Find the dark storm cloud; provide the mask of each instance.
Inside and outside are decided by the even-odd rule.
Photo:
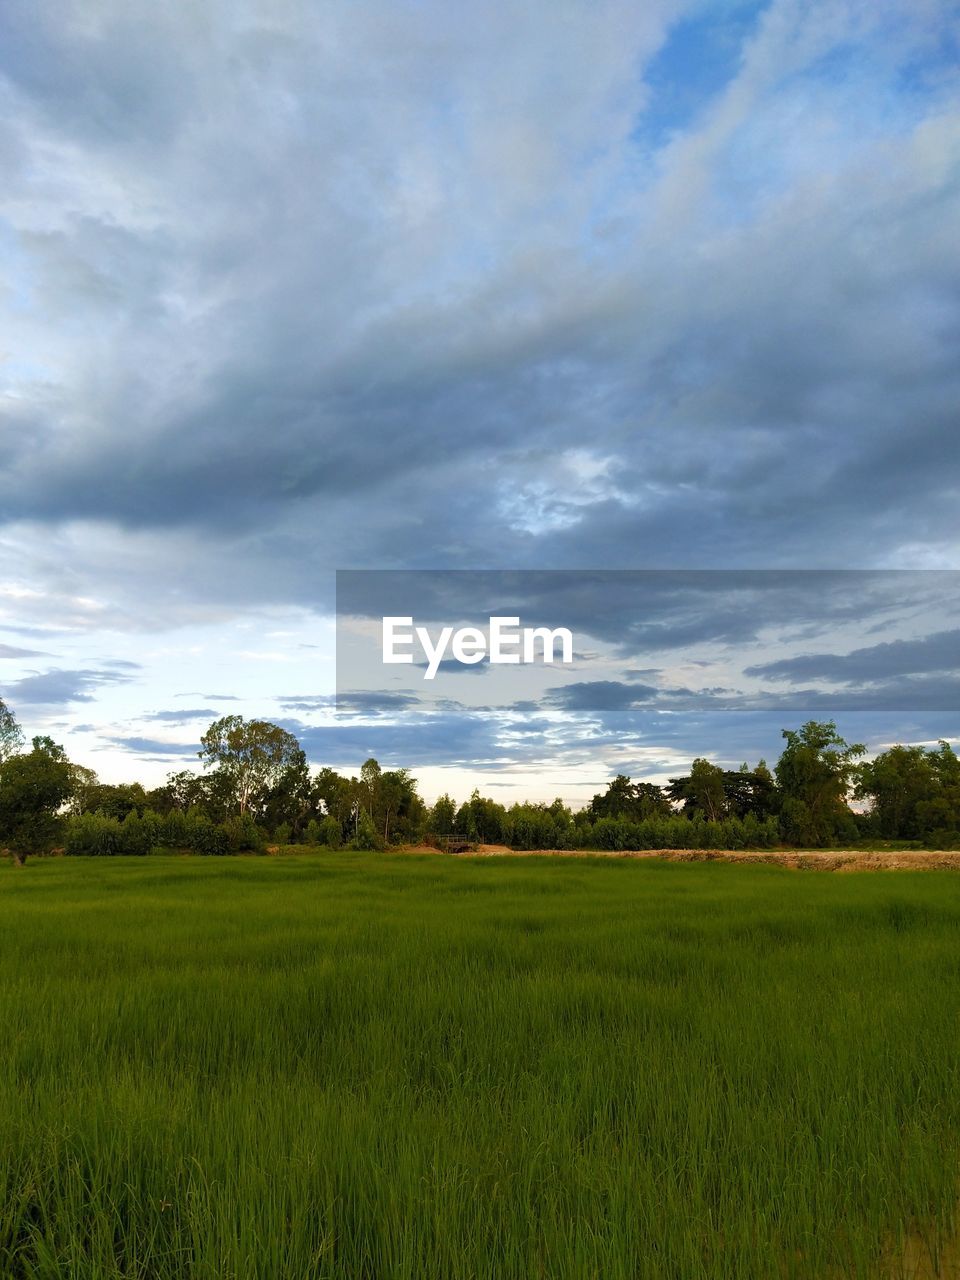
[[[519,616],[523,625],[568,626],[574,633],[606,641],[636,659],[651,651],[691,650],[698,645],[736,645],[755,642],[764,631],[774,627],[798,639],[847,624],[882,626],[899,616],[945,608],[960,616],[960,574],[952,571],[752,570],[542,570],[348,571],[337,573],[338,614],[376,619],[387,615],[407,616],[436,625],[496,616]]]
[[[747,711],[775,710],[806,718],[829,718],[849,711],[960,711],[960,677],[935,674],[879,682],[858,688],[849,686],[839,692],[812,687],[754,692],[740,692],[724,688],[710,688],[695,691],[683,688],[657,688],[614,681],[580,682],[552,690],[544,699],[544,703],[571,712],[614,712],[646,707],[663,712],[691,714],[706,711],[734,710]]]
[[[788,568],[956,564],[956,407],[960,403],[960,103],[945,34],[953,28],[949,0],[773,1],[733,12],[691,0],[463,6],[9,0],[0,8],[0,268],[8,393],[0,399],[0,621],[30,644],[92,636],[85,655],[56,658],[76,670],[21,676],[7,689],[21,703],[60,705],[93,699],[105,682],[132,673],[90,657],[110,632],[215,624],[262,606],[331,607],[335,566]],[[959,625],[933,577],[902,591],[841,576],[770,581],[764,589],[705,573],[679,589],[655,580],[586,583],[548,576],[535,590],[448,582],[423,598],[426,619],[453,621],[481,605],[529,624],[567,626],[612,651],[625,670],[568,687],[511,733],[631,733],[616,717],[654,716],[644,722],[670,741],[680,715],[738,715],[745,696],[717,687],[693,696],[656,674],[703,646],[749,653],[755,676],[788,686],[751,695],[755,707],[837,706],[819,686],[840,681],[849,707],[952,705],[951,668],[936,635]],[[338,704],[340,712],[377,720],[398,753],[499,760],[508,722],[473,728],[453,709],[422,717],[416,699]],[[688,70],[705,46],[725,51],[702,77]],[[331,708],[290,694],[284,710],[308,716]],[[757,651],[770,632],[792,641],[794,655]],[[363,756],[361,724],[335,727]],[[236,695],[186,695],[213,706]]]
[[[653,686],[626,684],[616,681],[576,682],[553,691],[547,696],[546,701],[568,711],[595,710],[619,710],[658,698],[659,691]]]
[[[742,43],[725,84],[688,85],[700,108],[671,122],[668,91],[647,90],[642,73],[691,6],[573,5],[554,23],[549,8],[498,6],[464,21],[437,5],[261,9],[248,22],[219,4],[200,25],[189,7],[5,5],[0,45],[14,285],[30,290],[18,397],[8,402],[0,498],[6,521],[108,520],[131,530],[204,532],[211,572],[183,565],[198,591],[315,602],[334,563],[793,564],[869,563],[953,539],[960,320],[956,106],[948,78],[931,75],[928,93],[906,92],[900,73],[935,58],[947,9],[837,4],[829,12],[776,2],[747,29],[714,15],[717,36]],[[861,76],[825,75],[832,50],[861,48]],[[730,643],[751,632],[749,614],[714,619]],[[110,581],[106,557],[89,571]]]
[[[899,640],[858,648],[847,654],[816,653],[802,655],[746,668],[746,674],[797,683],[812,680],[821,680],[850,685],[881,680],[897,676],[957,671],[960,666],[960,630],[949,630],[915,640]]]
[[[480,765],[484,761],[505,763],[543,753],[542,744],[539,753],[520,748],[519,742],[504,736],[506,727],[499,719],[468,714],[448,714],[389,723],[363,724],[352,723],[323,726],[304,725],[295,721],[283,721],[284,726],[296,734],[311,761],[319,764],[364,759],[374,755],[384,766],[418,768],[440,764]],[[548,723],[541,720],[537,730],[542,734]]]

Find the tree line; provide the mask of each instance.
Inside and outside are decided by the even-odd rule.
[[[174,771],[161,787],[102,783],[92,769],[70,762],[63,748],[45,736],[34,737],[28,750],[14,716],[0,698],[0,844],[21,864],[29,854],[55,850],[84,855],[145,854],[164,848],[212,855],[264,850],[269,843],[372,849],[423,842],[443,845],[454,839],[530,849],[770,848],[782,843],[808,847],[877,839],[914,842],[937,848],[960,848],[960,759],[946,740],[934,748],[897,745],[866,761],[864,745],[846,743],[833,722],[809,721],[797,730],[783,730],[784,750],[772,771],[764,761],[730,771],[698,756],[687,773],[663,785],[619,775],[577,812],[562,802],[503,805],[475,791],[463,804],[446,795],[427,806],[409,769],[384,769],[372,758],[351,778],[325,767],[312,771],[296,736],[274,723],[233,715],[214,721],[200,740],[201,771]]]

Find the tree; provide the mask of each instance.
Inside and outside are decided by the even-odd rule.
[[[765,760],[760,758],[755,769],[742,780],[747,789],[742,799],[738,799],[735,803],[736,811],[740,817],[751,813],[760,820],[777,815],[780,809],[781,798],[776,781]]]
[[[280,771],[273,784],[265,792],[260,802],[261,819],[268,830],[275,832],[282,826],[288,827],[288,840],[300,840],[312,815],[311,779],[305,753],[298,748],[291,762]]]
[[[960,762],[949,743],[941,740],[937,750],[928,750],[921,746],[896,745],[859,766],[855,793],[858,798],[868,798],[881,836],[890,839],[922,839],[930,843],[954,842],[960,822]]]
[[[416,780],[412,777],[408,769],[403,769],[383,772],[380,781],[380,808],[377,816],[378,830],[382,819],[383,841],[388,844],[392,831],[395,839],[410,839],[419,835],[425,811],[425,807],[418,793]]]
[[[595,820],[605,817],[616,818],[624,817],[632,821],[643,821],[652,817],[670,816],[670,805],[661,787],[653,783],[643,782],[634,783],[625,775],[618,775],[608,786],[607,791],[594,796],[589,807],[590,819]]]
[[[904,746],[898,744],[859,766],[855,794],[860,799],[869,798],[878,823],[880,836],[887,839],[914,839],[919,838],[918,805],[936,799],[939,790],[938,779],[929,754],[922,746]]]
[[[13,714],[6,705],[2,698],[0,698],[0,765],[20,750],[24,741],[22,732]]]
[[[745,761],[738,770],[724,770],[701,758],[694,761],[690,775],[670,779],[666,792],[672,802],[682,804],[682,810],[686,816],[702,815],[712,820],[728,817],[744,818],[750,813],[760,821],[779,812],[779,794],[772,774],[762,759],[752,772]]]
[[[93,771],[83,770],[81,766],[72,766],[75,776],[74,805],[81,804],[86,811],[96,812],[121,822],[132,812],[141,816],[148,806],[147,794],[140,783],[111,784],[96,782],[95,775],[92,785],[85,782],[83,775]]]
[[[465,834],[467,838],[485,843],[498,843],[503,840],[505,834],[506,814],[504,807],[492,799],[481,796],[479,789],[474,789],[470,798],[459,810],[455,822],[456,832]]]
[[[63,750],[48,737],[34,737],[30,753],[11,756],[0,767],[0,844],[11,852],[16,865],[22,866],[29,854],[45,852],[52,847],[60,828],[59,811],[70,795],[72,783],[71,766]]]
[[[232,810],[244,815],[277,780],[284,770],[295,764],[300,750],[299,744],[293,735],[273,723],[260,720],[245,721],[241,715],[226,716],[213,723],[201,739],[202,749],[198,754],[206,767],[215,766],[214,777],[223,782]]]
[[[71,764],[71,780],[70,813],[74,816],[81,816],[87,812],[92,812],[96,807],[96,797],[99,790],[99,781],[95,771],[79,764]]]
[[[376,817],[378,812],[383,771],[376,758],[368,758],[362,766],[360,773],[360,785],[361,789],[360,802],[362,806],[376,823]]]
[[[430,827],[434,834],[443,836],[451,834],[454,829],[456,810],[455,802],[447,793],[438,798],[430,813]]]
[[[318,815],[324,815],[334,818],[340,825],[341,833],[345,831],[353,816],[353,790],[350,781],[329,767],[323,767],[316,774],[311,789],[311,805]]]
[[[847,805],[847,796],[857,768],[856,761],[866,750],[862,744],[849,745],[837,734],[835,722],[808,721],[799,731],[783,730],[787,744],[776,767],[776,777],[782,793],[782,824],[785,838],[800,844],[827,845],[851,823],[851,815]]]
[[[684,812],[688,815],[701,814],[709,821],[718,821],[726,815],[728,806],[726,785],[727,771],[704,758],[700,757],[693,760],[690,775],[680,778],[671,778],[667,793],[671,800],[683,802]]]
[[[192,807],[205,807],[209,794],[208,779],[189,770],[182,770],[168,774],[166,783],[148,793],[147,802],[149,807],[164,815],[173,812],[187,813]]]

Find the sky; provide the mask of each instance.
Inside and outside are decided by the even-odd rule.
[[[49,733],[106,780],[161,781],[168,771],[195,765],[200,733],[221,714],[269,717],[299,733],[313,762],[356,771],[367,755],[416,769],[425,795],[468,793],[478,776],[489,795],[586,798],[620,768],[661,778],[695,753],[728,763],[777,753],[782,714],[699,705],[652,719],[620,695],[529,690],[505,726],[458,694],[424,718],[390,701],[334,712],[336,569],[539,570],[960,570],[957,505],[960,470],[960,10],[939,0],[675,0],[445,4],[432,0],[229,3],[5,0],[0,16],[0,693],[29,733]],[[858,664],[860,687],[876,676],[878,635],[835,629],[814,595],[789,657]],[[877,749],[895,739],[958,738],[950,702],[907,716],[854,707],[836,715],[842,731]],[[950,624],[932,618],[914,634],[915,675],[956,669]],[[602,673],[611,687],[651,664],[610,633],[620,666]]]

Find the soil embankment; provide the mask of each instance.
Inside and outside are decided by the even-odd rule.
[[[803,870],[840,871],[871,871],[947,869],[960,871],[960,851],[912,850],[902,851],[827,850],[755,851],[731,851],[691,849],[672,849],[610,852],[591,850],[514,850],[498,845],[481,845],[473,856],[515,856],[522,857],[545,856],[567,857],[588,856],[634,858],[654,858],[682,862],[724,862],[761,863]]]

